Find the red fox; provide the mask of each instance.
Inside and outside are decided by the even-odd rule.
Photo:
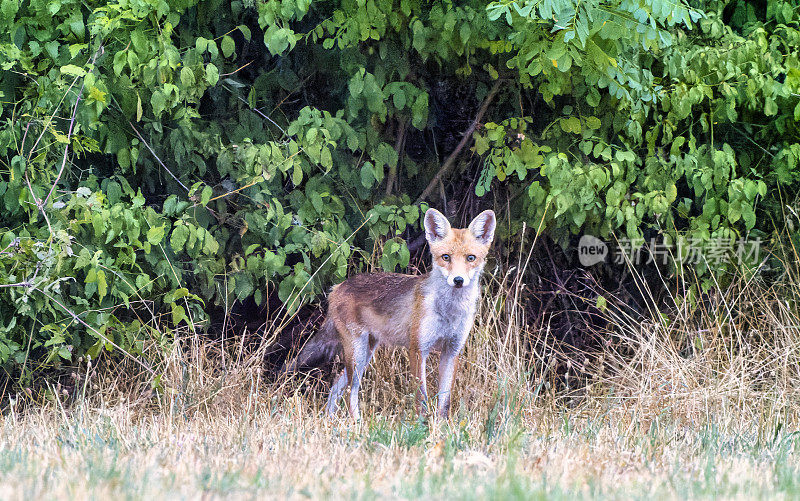
[[[281,368],[281,373],[294,370],[324,358],[331,359],[339,352],[343,353],[345,368],[333,383],[326,408],[329,415],[334,416],[345,389],[349,386],[349,411],[353,419],[360,419],[358,395],[361,380],[377,346],[402,346],[408,348],[412,373],[416,381],[418,407],[421,412],[425,410],[428,395],[426,383],[426,359],[432,351],[440,351],[438,399],[438,414],[444,418],[448,417],[453,382],[458,357],[472,328],[480,291],[479,280],[496,229],[496,217],[491,209],[478,214],[466,229],[453,229],[444,214],[432,208],[425,213],[424,226],[433,259],[433,270],[428,274],[416,276],[392,273],[358,274],[333,287],[329,297],[327,317],[320,331],[308,342],[295,359]]]

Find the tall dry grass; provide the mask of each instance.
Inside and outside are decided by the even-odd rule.
[[[362,388],[362,423],[351,423],[343,410],[338,421],[321,417],[327,387],[313,374],[300,374],[274,381],[262,362],[267,343],[249,351],[242,337],[214,344],[185,332],[158,368],[161,383],[153,389],[151,377],[124,361],[112,371],[89,367],[76,377],[77,398],[69,402],[56,390],[49,404],[29,408],[13,402],[0,420],[0,497],[181,496],[323,497],[369,493],[388,497],[529,497],[532,493],[546,497],[625,497],[628,492],[640,497],[740,497],[800,494],[798,447],[800,346],[799,272],[787,261],[785,275],[770,285],[744,277],[691,303],[679,294],[657,301],[650,295],[651,314],[637,316],[606,291],[595,291],[608,299],[602,328],[593,334],[601,341],[589,352],[567,351],[543,322],[526,317],[524,273],[487,271],[490,294],[481,301],[476,325],[464,350],[456,384],[452,420],[420,422],[415,415],[406,354],[402,351],[380,351],[368,370]],[[644,277],[635,277],[643,291],[649,291]],[[435,388],[435,366],[432,362],[431,388]]]

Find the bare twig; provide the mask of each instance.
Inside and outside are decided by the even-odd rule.
[[[85,85],[85,76],[83,82],[77,96],[71,115],[67,137],[67,143],[65,147],[60,170],[47,195],[43,201],[41,206],[46,206],[64,171],[67,162],[69,146],[75,123],[77,111]],[[93,71],[96,59],[103,51],[102,42],[90,60],[91,67],[89,73]]]
[[[21,141],[19,147],[19,151],[20,155],[24,155],[24,147],[28,132],[32,124],[32,121],[28,121],[26,125],[24,133]]]
[[[396,180],[398,169],[403,156],[405,140],[405,136],[408,124],[407,120],[402,120],[399,124],[395,147],[398,157],[397,164],[391,167],[387,179],[385,194],[388,197],[391,193]]]
[[[27,172],[25,174],[25,179],[29,189],[31,195],[37,208],[45,218],[51,237],[53,236],[53,230],[47,214],[45,210],[45,202],[37,197],[35,193],[29,180]]]
[[[267,115],[257,108],[250,106],[246,99],[242,98],[240,95],[235,96],[241,101],[247,105],[250,110],[258,114],[263,118],[267,120],[280,130],[284,136],[289,136],[285,130],[272,119]]]
[[[130,120],[127,120],[130,126],[135,133],[139,139],[147,148],[154,157],[161,167],[188,193],[190,190],[163,162],[150,145],[144,138],[138,130],[133,124]]]
[[[33,155],[36,150],[39,143],[48,129],[63,101],[72,89],[77,82],[80,77],[75,77],[72,83],[65,93],[61,100],[55,107],[52,113],[47,120],[43,123],[42,130],[38,136],[34,143],[30,149],[27,157],[27,161],[30,161]],[[24,152],[21,146],[20,151]]]
[[[27,288],[32,286],[33,285],[32,281],[22,281],[24,282],[20,282],[9,284],[0,284],[0,288],[22,287],[26,287]]]
[[[499,90],[502,80],[498,79],[493,86],[486,97],[469,128],[466,130],[461,140],[454,150],[445,161],[437,173],[422,193],[417,200],[417,204],[427,198],[455,165],[455,161],[463,149],[471,139],[473,133],[487,110],[489,105]]]
[[[224,73],[220,75],[220,78],[229,76],[234,74],[240,71],[248,66],[253,63],[252,59],[251,61],[241,66],[233,71],[228,73]]]

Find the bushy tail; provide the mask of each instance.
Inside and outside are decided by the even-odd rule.
[[[281,368],[278,374],[281,375],[288,372],[293,372],[300,368],[318,366],[330,361],[341,351],[341,344],[334,323],[329,317],[323,324],[320,330],[308,340],[297,355],[292,360],[287,360]]]

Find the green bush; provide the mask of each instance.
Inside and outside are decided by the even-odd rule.
[[[800,11],[789,2],[631,0],[465,1],[366,0],[333,2],[258,0],[0,1],[0,198],[0,362],[9,374],[30,374],[59,362],[117,347],[134,354],[169,341],[160,325],[201,327],[211,306],[252,298],[260,305],[275,293],[291,312],[342,278],[378,246],[384,269],[401,269],[410,263],[406,239],[418,233],[421,202],[440,204],[440,192],[456,199],[502,192],[509,220],[500,238],[513,239],[523,223],[542,228],[564,245],[578,232],[639,238],[657,233],[669,242],[765,237],[794,197],[798,179],[800,95]],[[462,150],[445,162],[475,118],[481,118]],[[724,260],[709,270],[701,262],[700,275],[723,274],[734,265]]]

